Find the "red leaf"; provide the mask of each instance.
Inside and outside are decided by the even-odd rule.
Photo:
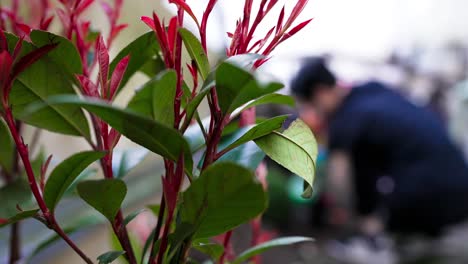
[[[294,35],[301,30],[310,23],[313,19],[310,19],[303,22],[296,26],[288,32],[282,37],[281,41],[284,41],[288,39]]]
[[[99,73],[101,88],[101,95],[103,98],[107,98],[108,94],[108,87],[109,63],[109,54],[103,38],[100,36],[98,41],[97,50],[97,54],[99,65]]]
[[[112,29],[111,34],[111,39],[113,39],[123,30],[128,27],[128,24],[120,24],[116,26]]]
[[[169,0],[169,3],[173,3],[179,6],[179,8],[183,9],[194,21],[197,25],[199,29],[200,27],[200,25],[197,18],[190,7],[185,1],[181,0]]]
[[[282,30],[284,17],[285,13],[285,7],[284,5],[280,13],[277,24],[276,29],[276,34],[277,34]]]
[[[57,12],[59,18],[64,28],[69,28],[70,26],[69,20],[65,10],[61,9],[58,9]]]
[[[83,12],[92,4],[93,4],[94,0],[85,0],[81,2],[76,9],[75,12],[76,15],[80,15]]]
[[[90,79],[83,75],[76,75],[76,77],[79,82],[83,92],[86,96],[94,97],[98,98],[99,97],[98,88]]]
[[[13,58],[14,61],[19,55],[21,51],[24,37],[20,37],[20,38],[16,44],[15,47],[12,58]]]
[[[38,60],[46,54],[55,48],[59,44],[50,44],[43,46],[29,53],[20,59],[14,66],[12,71],[12,75],[11,79],[15,79],[19,74]]]
[[[119,62],[116,66],[111,78],[110,85],[110,95],[109,99],[113,98],[119,86],[126,70],[129,62],[130,57],[129,55],[120,60]]]
[[[6,84],[10,83],[10,77],[11,69],[13,62],[13,60],[11,56],[8,52],[7,50],[4,50],[0,52],[0,88],[1,90],[6,89],[8,88]]]
[[[177,29],[178,19],[175,15],[173,18],[171,18],[168,28],[168,45],[171,51],[172,50],[174,49],[177,33]]]
[[[29,36],[29,35],[31,31],[31,27],[28,26],[28,25],[20,23],[16,23],[16,27],[20,30],[27,36]]]
[[[109,135],[109,141],[111,145],[110,146],[112,150],[118,143],[121,137],[121,135],[118,131],[113,128],[111,128]]]
[[[154,20],[149,17],[145,16],[143,16],[139,19],[142,21],[147,25],[154,31],[156,31],[156,29],[155,25]]]
[[[8,219],[0,218],[0,224],[7,224],[9,222]]]
[[[285,24],[284,29],[285,30],[287,30],[293,23],[304,9],[308,2],[308,0],[299,0],[293,9],[290,16]]]
[[[4,30],[0,30],[0,52],[5,51],[5,50],[8,51],[8,45],[6,37],[3,31]]]
[[[41,18],[40,25],[40,29],[43,30],[47,30],[49,27],[54,18],[54,16],[50,16],[50,17],[43,19],[45,18]]]

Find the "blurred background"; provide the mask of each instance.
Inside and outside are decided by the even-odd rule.
[[[468,85],[463,82],[468,76],[468,21],[465,16],[468,11],[468,0],[378,0],[356,0],[352,1],[332,0],[311,0],[302,16],[303,20],[313,17],[313,22],[305,29],[279,47],[274,53],[272,59],[260,69],[287,84],[284,93],[288,93],[288,84],[300,66],[300,58],[326,54],[340,79],[349,83],[356,83],[370,79],[377,79],[393,85],[416,104],[429,107],[435,110],[451,132],[459,147],[468,153],[468,138],[464,135],[468,124],[468,109],[464,104],[468,91]],[[334,236],[338,226],[345,226],[352,221],[352,213],[345,203],[339,208],[328,206],[326,183],[326,152],[320,152],[315,198],[309,200],[301,200],[302,182],[278,167],[269,166],[270,208],[263,219],[269,232],[265,236],[298,235],[315,237],[319,242],[270,251],[263,256],[264,263],[336,263],[322,252],[321,242]],[[78,223],[86,223],[89,227],[72,236],[86,252],[95,257],[112,248],[112,238],[107,227],[97,220],[91,209],[77,200],[68,200],[61,205],[59,219],[73,215],[72,222],[65,225],[71,227]],[[156,203],[159,199],[159,176],[162,169],[161,161],[156,157],[149,155],[131,174],[128,179],[130,191],[127,200],[127,213],[140,209],[147,204]],[[243,0],[219,0],[208,29],[208,43],[213,62],[222,58],[228,41],[226,33],[232,31],[238,18],[242,14]],[[113,49],[114,54],[133,39],[148,30],[139,18],[143,15],[150,15],[153,10],[167,18],[174,14],[174,7],[169,5],[166,0],[126,0],[121,21],[130,25],[119,37]],[[85,149],[86,144],[72,138],[44,132],[41,136],[45,151],[54,154],[54,160],[59,161],[80,149]],[[82,263],[63,242],[57,242],[35,256],[31,263]],[[52,235],[39,224],[28,220],[21,231],[26,251],[30,252]],[[155,224],[150,212],[145,212],[135,221],[132,229],[136,240],[149,235],[147,229]],[[100,5],[95,5],[87,15],[96,29],[106,29],[107,22]],[[133,78],[118,99],[121,104],[127,102],[135,89],[147,79],[142,75]],[[6,262],[7,254],[8,232],[0,229],[0,263]],[[259,109],[259,115],[267,116],[288,113],[295,113],[295,109],[272,107]],[[200,16],[207,0],[187,0],[196,12]],[[127,141],[118,145],[123,154],[126,149],[137,149],[145,157],[145,151]],[[248,237],[248,228],[240,228],[235,241],[245,241]],[[10,1],[0,0],[0,5],[8,5]],[[268,21],[260,31],[267,32]],[[276,17],[270,16],[271,23],[276,23]],[[282,0],[287,4],[294,0]],[[54,251],[54,260],[49,258]],[[345,169],[338,164],[338,170]]]

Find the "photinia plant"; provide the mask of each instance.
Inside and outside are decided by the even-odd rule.
[[[257,29],[279,0],[245,0],[243,13],[232,33],[226,34],[231,40],[224,60],[218,63],[208,61],[207,27],[212,9],[223,1],[209,0],[200,19],[184,0],[168,0],[177,6],[177,14],[166,23],[156,13],[141,18],[151,31],[137,38],[111,59],[108,51],[117,36],[127,25],[118,22],[124,1],[99,2],[108,18],[110,31],[107,35],[92,31],[90,22],[83,18],[83,13],[98,0],[61,0],[54,6],[47,0],[28,0],[30,15],[20,16],[21,0],[13,0],[10,6],[0,6],[0,88],[1,104],[0,139],[1,143],[0,158],[1,171],[5,184],[0,190],[3,204],[0,209],[0,226],[11,226],[10,264],[21,258],[18,234],[21,219],[34,218],[56,233],[87,263],[95,262],[69,238],[69,233],[77,229],[65,229],[56,219],[57,206],[63,197],[75,189],[81,199],[105,217],[113,231],[121,250],[104,253],[97,258],[98,263],[109,263],[122,256],[129,263],[194,263],[190,258],[190,250],[202,251],[217,263],[241,263],[250,259],[258,263],[255,256],[273,247],[312,240],[304,237],[294,237],[263,241],[260,216],[267,206],[265,168],[261,161],[266,155],[305,180],[304,197],[310,196],[314,179],[317,146],[311,130],[300,120],[294,121],[290,127],[281,132],[286,115],[257,121],[254,107],[266,104],[295,104],[291,97],[275,93],[284,86],[277,82],[265,82],[257,77],[256,69],[266,63],[276,47],[305,27],[312,20],[296,23],[308,0],[299,0],[281,9],[277,22],[264,36],[256,37]],[[125,216],[121,208],[128,189],[123,178],[134,164],[115,151],[122,135],[164,159],[164,172],[149,181],[160,179],[163,191],[160,204],[152,207],[158,220],[143,248],[136,250],[126,225],[137,216],[138,212]],[[83,138],[89,143],[89,151],[75,153],[47,172],[52,156],[32,156],[36,140],[26,144],[22,136],[22,124],[54,132]],[[229,242],[234,228],[252,221],[252,248],[240,254],[234,253]],[[150,77],[135,93],[125,108],[115,106],[114,100],[137,71]],[[84,180],[90,173],[88,166],[98,161],[104,175],[104,179]],[[46,30],[56,17],[63,31],[59,36]],[[202,119],[198,110],[205,100],[208,106],[210,115]],[[198,31],[193,33],[184,27],[186,19],[193,19]],[[190,59],[183,58],[183,50],[188,52]],[[254,2],[258,2],[258,10],[253,10]],[[46,244],[39,246],[35,253],[44,248]],[[28,202],[32,194],[34,203]]]

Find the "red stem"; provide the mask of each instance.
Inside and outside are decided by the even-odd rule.
[[[48,225],[52,229],[87,263],[91,264],[93,263],[74,243],[59,226],[47,207],[37,184],[30,160],[29,159],[29,153],[27,145],[25,145],[22,138],[18,132],[12,113],[11,109],[8,105],[4,103],[3,107],[5,111],[4,118],[17,147],[17,151],[21,159],[25,169],[28,180],[29,185],[33,195]]]
[[[227,254],[227,250],[228,250],[230,244],[230,240],[233,232],[232,229],[225,234],[223,245],[224,249],[223,253],[220,258],[219,260],[219,264],[224,264],[225,259]]]

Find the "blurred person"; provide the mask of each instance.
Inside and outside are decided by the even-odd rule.
[[[334,160],[346,160],[353,175],[351,185],[354,191],[355,209],[359,217],[359,235],[340,245],[340,252],[345,253],[350,249],[359,254],[354,260],[351,255],[344,255],[344,259],[351,263],[395,263],[397,258],[393,253],[384,249],[392,245],[384,236],[384,230],[403,237],[421,234],[436,239],[453,227],[468,220],[468,168],[461,153],[452,142],[440,121],[431,111],[415,106],[391,88],[379,82],[370,82],[352,87],[348,87],[339,83],[322,58],[309,58],[291,83],[291,90],[299,101],[301,117],[306,120],[314,120],[314,127],[324,129],[315,133],[322,134],[325,130],[330,154],[330,164],[337,164]],[[317,119],[321,121],[321,125],[316,124]],[[363,254],[365,248],[370,254]]]

